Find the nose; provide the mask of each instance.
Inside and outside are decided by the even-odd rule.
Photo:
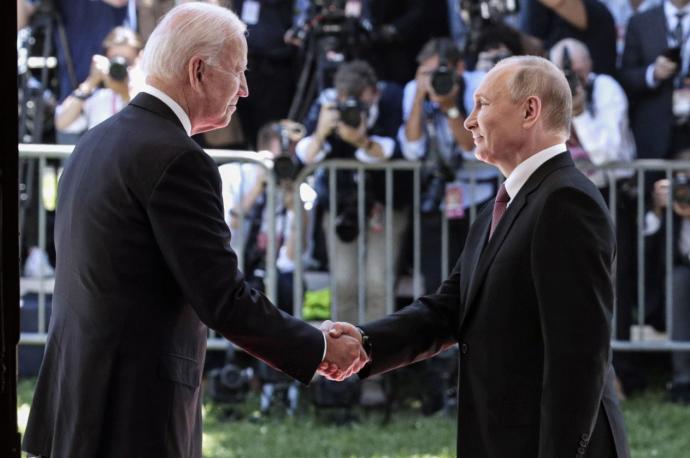
[[[249,93],[248,86],[245,74],[244,72],[241,73],[240,82],[240,87],[238,92],[238,96],[241,97],[248,97]]]
[[[466,130],[470,131],[474,128],[477,127],[476,120],[476,109],[473,109],[469,116],[468,116],[463,124]]]

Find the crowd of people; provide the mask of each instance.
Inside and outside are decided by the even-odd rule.
[[[677,187],[657,173],[645,174],[647,212],[643,229],[637,227],[637,195],[633,169],[624,167],[636,158],[672,160],[690,155],[690,0],[525,0],[518,11],[491,11],[491,18],[479,18],[479,9],[461,13],[458,1],[397,1],[369,0],[319,3],[297,0],[211,2],[234,10],[247,27],[249,97],[239,102],[237,115],[226,128],[193,136],[200,146],[269,150],[275,155],[289,154],[299,166],[337,159],[352,159],[366,163],[406,160],[423,162],[421,206],[421,264],[425,293],[435,292],[461,252],[470,226],[470,210],[492,200],[499,186],[498,169],[477,168],[472,133],[463,126],[476,103],[472,95],[496,63],[510,56],[543,54],[566,74],[573,97],[571,135],[567,146],[576,163],[608,200],[611,186],[616,187],[617,285],[616,338],[629,339],[637,303],[637,230],[642,230],[646,238],[647,316],[643,319],[675,340],[690,341],[690,196],[675,192]],[[139,56],[157,19],[177,2],[148,0],[54,1],[61,23],[52,39],[58,60],[54,128],[54,142],[73,144],[88,130],[123,109],[145,86]],[[337,260],[337,268],[331,267],[340,319],[358,322],[357,237],[363,232],[366,245],[366,320],[384,316],[386,274],[385,237],[381,222],[386,203],[385,181],[381,172],[366,173],[366,227],[357,227],[356,173],[338,171],[336,208],[330,208],[329,174],[317,172],[309,243],[322,268],[328,269],[329,257],[319,254],[319,240]],[[244,234],[242,251],[263,253],[265,245],[265,176],[252,169],[244,192],[234,191],[225,206],[227,224]],[[292,275],[295,259],[294,206],[291,183],[287,180],[279,207],[279,305],[292,311]],[[411,190],[411,174],[401,171],[394,173],[393,218],[393,258],[397,274],[408,269]],[[663,272],[664,208],[671,202],[673,207],[673,327],[665,330]],[[690,403],[690,353],[673,353],[672,400]],[[624,392],[641,387],[641,376],[634,360],[622,354],[614,360]],[[42,13],[40,3],[18,0],[18,29]],[[441,265],[441,227],[448,220],[447,266]],[[249,217],[249,227],[242,228],[234,217],[240,211]],[[596,168],[611,161],[622,165],[610,173]],[[232,186],[241,170],[234,170],[222,186]],[[335,35],[324,32],[324,24],[340,27]],[[308,75],[315,82],[309,91],[302,82]],[[678,172],[673,181],[681,183],[689,172]],[[249,255],[243,267],[252,274]],[[337,236],[323,239],[332,230]],[[285,142],[285,131],[293,132]]]

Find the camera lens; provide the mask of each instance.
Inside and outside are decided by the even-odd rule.
[[[443,96],[449,94],[452,90],[455,81],[453,73],[450,70],[447,65],[442,64],[434,71],[431,77],[431,85],[434,91],[438,95]]]
[[[123,57],[117,56],[110,59],[109,71],[109,75],[113,80],[118,81],[124,81],[127,77],[128,73],[127,69],[128,65],[127,60]]]
[[[340,114],[340,120],[345,124],[353,128],[359,127],[362,119],[362,106],[356,98],[350,97],[343,102],[339,103],[337,107]]]

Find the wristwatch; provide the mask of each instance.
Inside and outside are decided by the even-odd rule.
[[[460,112],[458,108],[454,106],[453,106],[445,112],[446,116],[450,119],[456,119],[460,117]]]

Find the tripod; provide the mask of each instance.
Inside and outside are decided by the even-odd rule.
[[[339,64],[351,59],[361,57],[362,51],[366,42],[366,29],[357,18],[349,17],[340,12],[336,13],[331,12],[324,15],[316,15],[311,22],[311,29],[307,36],[305,51],[305,62],[299,78],[295,95],[292,101],[288,116],[289,119],[300,121],[304,119],[316,95],[332,85],[333,76]]]
[[[76,87],[77,83],[74,67],[68,42],[62,19],[52,0],[44,0],[33,15],[29,26],[18,34],[18,77],[20,90],[18,138],[21,143],[43,143],[46,120],[46,109],[52,106],[54,98],[49,86],[49,59],[53,54],[53,35],[56,25],[61,47],[64,51],[66,68],[73,87]],[[19,158],[19,208],[18,223],[20,234],[20,248],[24,240],[26,215],[32,204],[36,166],[36,159],[25,159]],[[38,65],[30,65],[31,50],[38,43],[39,39],[43,41]],[[31,68],[40,68],[40,79],[33,78]]]

